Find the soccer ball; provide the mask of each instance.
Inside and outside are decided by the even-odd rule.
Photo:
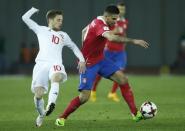
[[[146,101],[148,102],[144,102],[142,105],[141,104],[140,111],[144,118],[145,119],[153,118],[157,113],[157,106],[152,102]]]

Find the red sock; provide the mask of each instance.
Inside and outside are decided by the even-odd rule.
[[[93,84],[92,91],[96,91],[97,85],[98,85],[100,80],[101,80],[101,76],[99,75],[97,75],[95,80]]]
[[[117,84],[119,83],[113,82],[113,84],[112,88],[111,93],[115,93],[119,85]]]
[[[65,110],[63,114],[58,117],[60,118],[64,118],[65,119],[73,112],[81,105],[80,101],[79,96],[73,99]]]
[[[132,91],[128,83],[127,84],[121,85],[120,86],[121,93],[128,105],[132,114],[136,115],[137,114],[137,110],[134,100],[134,96]]]

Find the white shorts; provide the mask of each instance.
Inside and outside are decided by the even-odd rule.
[[[37,62],[35,65],[33,70],[32,81],[31,89],[34,94],[34,88],[37,87],[44,87],[45,91],[46,94],[48,90],[48,85],[49,81],[51,78],[53,74],[57,73],[61,73],[63,75],[63,79],[62,82],[65,82],[67,79],[67,74],[66,74],[64,66],[61,64],[56,63],[44,62]]]

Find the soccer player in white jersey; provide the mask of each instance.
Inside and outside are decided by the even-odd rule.
[[[36,120],[36,126],[39,127],[42,125],[43,119],[45,115],[47,116],[53,111],[55,107],[56,101],[59,91],[59,83],[67,80],[67,75],[65,71],[65,69],[62,63],[62,49],[64,46],[68,46],[74,53],[79,60],[78,66],[79,72],[80,73],[84,73],[86,68],[85,66],[85,62],[84,58],[82,54],[78,48],[70,38],[66,32],[60,31],[61,29],[62,24],[63,20],[63,15],[61,11],[57,10],[51,10],[47,12],[46,17],[48,23],[48,27],[39,25],[30,18],[33,14],[39,11],[39,10],[33,7],[25,13],[22,17],[22,19],[31,30],[33,30],[36,34],[38,38],[39,44],[39,52],[37,56],[35,61],[36,63],[33,70],[32,83],[31,89],[34,94],[34,101],[36,108],[36,109],[39,114]],[[48,85],[49,79],[51,82],[51,87],[49,93],[48,99],[48,103],[46,107],[46,110],[44,110],[44,103],[43,96],[48,90]]]

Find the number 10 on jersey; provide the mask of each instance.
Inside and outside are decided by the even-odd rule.
[[[57,44],[59,43],[59,37],[58,37],[54,35],[52,35],[52,43]]]

